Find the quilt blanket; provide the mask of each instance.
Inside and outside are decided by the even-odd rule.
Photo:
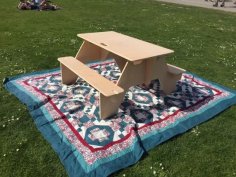
[[[200,123],[205,121],[211,118],[228,107],[236,103],[236,92],[226,88],[205,80],[191,73],[184,73],[181,80],[177,84],[177,90],[169,95],[165,95],[160,91],[158,80],[154,80],[149,86],[141,85],[131,87],[126,94],[117,114],[115,116],[105,120],[99,119],[99,93],[79,77],[75,85],[67,86],[61,84],[61,76],[59,68],[53,70],[33,73],[5,79],[5,87],[25,104],[26,104],[38,128],[57,153],[69,176],[74,177],[85,177],[106,176],[118,170],[126,167],[138,161],[144,152],[174,136],[184,132]],[[105,77],[114,82],[119,78],[120,72],[116,64],[113,60],[89,64],[89,66]]]

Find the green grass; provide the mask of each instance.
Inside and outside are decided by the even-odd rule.
[[[104,31],[112,30],[136,37],[174,50],[175,54],[168,58],[168,62],[184,68],[205,78],[231,88],[236,89],[236,14],[198,8],[141,0],[91,0],[87,1],[79,0],[55,1],[64,9],[56,12],[20,11],[16,9],[17,2],[13,0],[2,1],[0,8],[0,79],[26,72],[37,71],[54,68],[59,66],[57,58],[62,56],[75,55],[82,41],[76,37],[76,33]],[[119,177],[123,176],[130,177],[154,176],[153,171],[156,171],[156,176],[164,177],[231,177],[236,176],[236,107],[233,106],[211,120],[204,123],[182,135],[175,137],[153,149],[136,164],[112,175]],[[39,177],[52,176],[58,177],[67,175],[58,157],[36,128],[32,119],[25,107],[13,96],[8,93],[1,84],[0,89],[0,177]]]

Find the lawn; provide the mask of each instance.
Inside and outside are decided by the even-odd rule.
[[[0,8],[0,75],[1,81],[7,76],[13,76],[18,74],[49,69],[59,67],[57,57],[75,55],[82,41],[76,37],[76,33],[104,31],[112,30],[136,37],[175,50],[174,54],[168,58],[168,62],[176,65],[200,76],[230,88],[236,89],[236,14],[178,5],[168,4],[154,1],[136,0],[91,0],[87,1],[79,0],[55,1],[58,5],[62,6],[63,10],[53,12],[29,11],[20,11],[16,9],[17,2],[13,0],[2,1]],[[236,175],[236,106],[233,106],[214,118],[196,127],[182,135],[175,137],[151,150],[136,164],[111,175],[118,177],[124,176],[129,177],[149,176],[170,177],[232,177]],[[12,95],[7,92],[1,83],[0,90],[0,177],[43,177],[47,176],[60,177],[68,176],[56,154],[37,129],[25,106]]]

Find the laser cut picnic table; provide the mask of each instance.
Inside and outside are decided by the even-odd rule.
[[[103,119],[107,118],[113,115],[117,112],[127,90],[132,86],[138,85],[143,83],[148,84],[155,79],[159,79],[161,90],[168,94],[176,89],[176,82],[181,78],[182,74],[185,70],[169,64],[165,63],[165,57],[174,52],[174,51],[128,36],[113,31],[103,32],[78,34],[78,37],[82,38],[84,41],[75,57],[66,57],[58,58],[61,64],[62,84],[74,84],[79,76],[94,88],[100,92],[100,118]],[[85,65],[87,63],[99,59],[103,60],[109,58],[114,58],[121,72],[121,74],[116,84],[100,75],[97,72]]]

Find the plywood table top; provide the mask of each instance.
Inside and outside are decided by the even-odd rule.
[[[154,44],[137,39],[136,38],[125,35],[112,31],[108,31],[106,32],[86,33],[78,34],[77,36],[102,48],[113,53],[130,61],[137,61],[147,59],[152,57],[161,56],[167,55],[173,53],[174,51]]]

